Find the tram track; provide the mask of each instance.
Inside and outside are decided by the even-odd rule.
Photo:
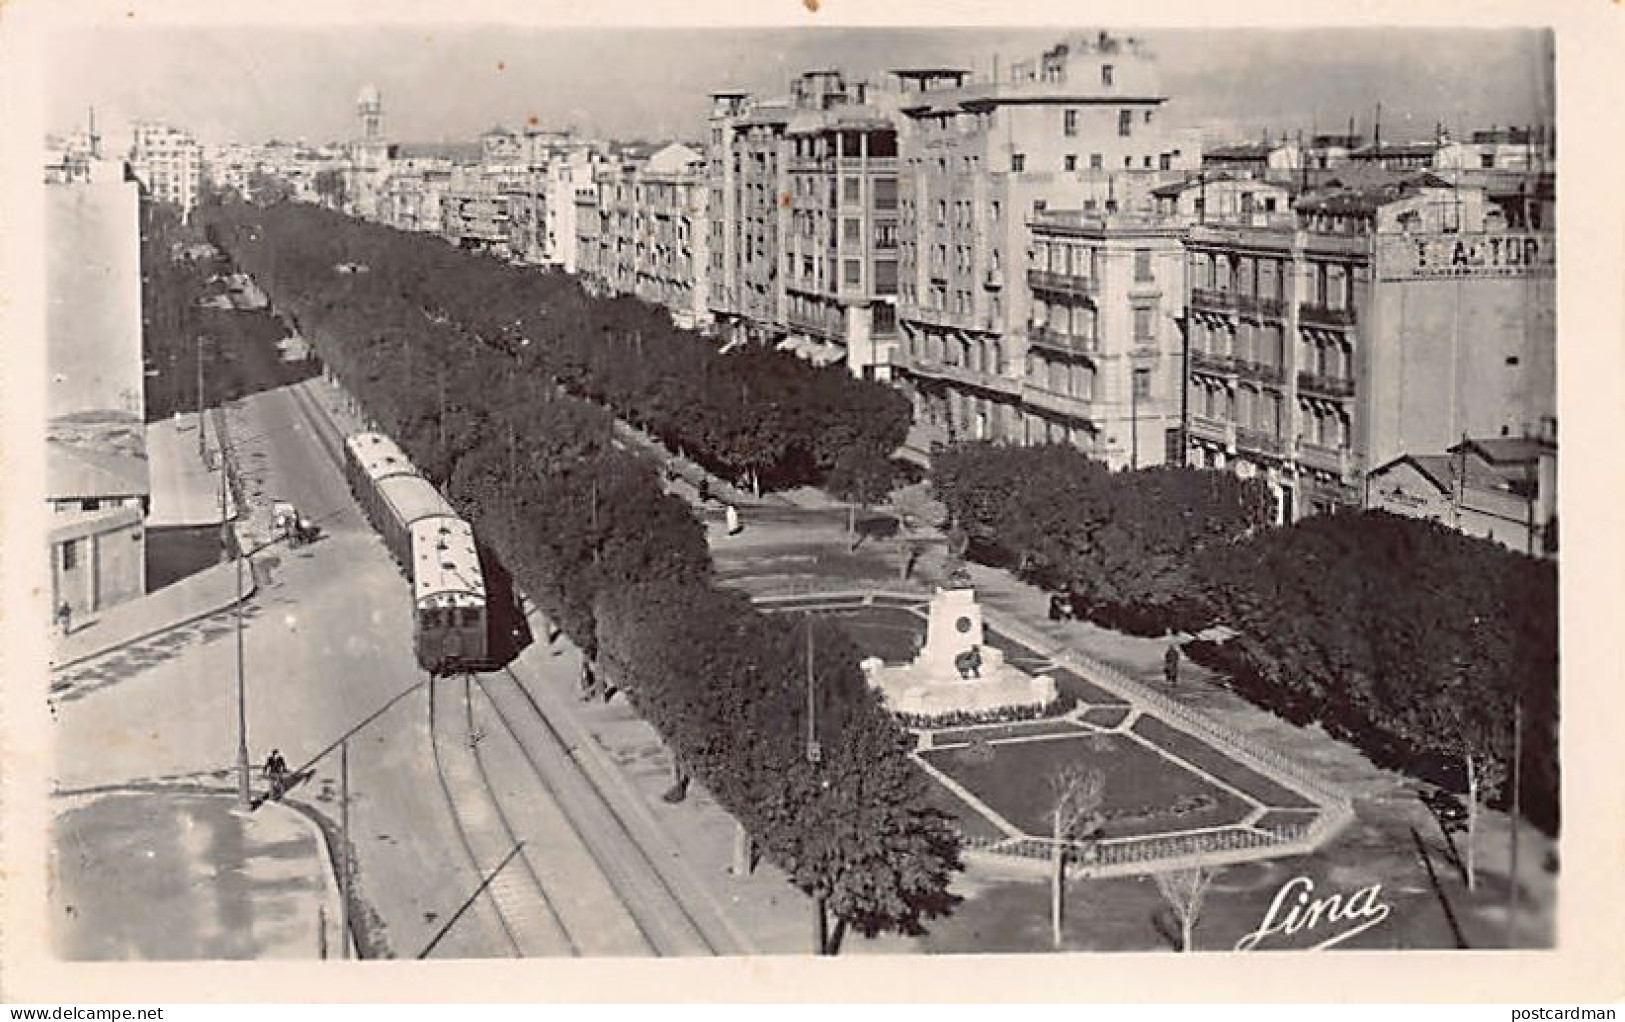
[[[475,678],[494,712],[520,748],[538,781],[552,794],[653,953],[662,956],[692,956],[730,953],[733,942],[724,940],[694,911],[645,845],[635,827],[581,761],[581,755],[543,710],[518,675],[508,669]]]
[[[482,739],[474,723],[472,696],[465,682],[462,699],[465,727],[459,728],[437,706],[437,700],[431,692],[430,729],[437,780],[448,805],[465,854],[481,878],[490,878],[480,897],[486,897],[516,958],[575,955],[580,951],[567,931],[513,822],[496,797],[479,749]],[[457,792],[480,788],[490,797],[480,800],[457,797]]]
[[[515,672],[506,668],[486,675],[466,675],[465,728],[457,729],[431,695],[430,734],[437,783],[450,811],[464,856],[481,878],[500,865],[480,895],[494,911],[507,947],[517,956],[563,955],[692,956],[724,954],[743,949],[743,940],[731,939],[713,912],[691,910],[692,890],[686,896],[666,873],[602,781],[580,762],[576,750]],[[342,430],[318,398],[296,383],[291,396],[323,452],[342,470]],[[476,705],[486,708],[501,730],[481,730]]]

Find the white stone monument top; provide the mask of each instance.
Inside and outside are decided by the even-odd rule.
[[[1052,705],[1059,695],[1055,681],[1048,676],[1031,677],[1004,662],[1002,650],[985,645],[982,613],[971,587],[938,588],[930,603],[925,644],[912,663],[889,667],[878,658],[869,658],[860,665],[871,684],[879,688],[890,709],[922,720],[962,713],[997,713],[1027,707],[1041,708]],[[979,656],[967,659],[963,673],[958,659],[976,647]]]
[[[955,676],[954,658],[974,647],[984,645],[983,617],[973,590],[966,588],[946,589],[938,588],[929,606],[926,643],[915,663],[945,677]]]

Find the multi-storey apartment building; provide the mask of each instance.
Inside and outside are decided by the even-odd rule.
[[[644,300],[667,307],[676,325],[693,330],[710,321],[707,294],[708,257],[706,159],[703,153],[682,144],[672,144],[654,154],[633,176],[634,199],[633,222],[633,292]]]
[[[1009,367],[1020,374],[1010,400],[993,399],[971,410],[970,437],[1007,439],[1024,443],[1067,442],[1116,467],[1135,467],[1179,460],[1180,399],[1183,389],[1179,319],[1183,280],[1183,254],[1178,223],[1148,214],[1091,214],[1045,210],[1029,220],[1032,243],[1024,277],[1032,297],[1021,364]],[[966,364],[948,352],[948,365]]]
[[[594,291],[609,294],[630,294],[667,308],[675,324],[695,330],[710,323],[707,281],[708,270],[706,205],[708,200],[705,156],[693,147],[675,143],[649,155],[643,147],[622,147],[613,155],[597,160],[592,187],[578,189],[575,218],[580,274]]]
[[[786,101],[757,102],[742,92],[713,92],[708,151],[711,192],[708,204],[710,266],[709,309],[729,337],[778,342],[785,334],[787,296],[783,277],[781,241],[789,229],[789,180],[785,142],[792,110]]]
[[[384,184],[378,207],[378,220],[401,230],[439,233],[443,232],[442,201],[452,179],[452,165],[449,160],[427,157],[408,157],[391,161],[389,175]]]
[[[855,375],[888,380],[897,338],[898,238],[897,201],[898,149],[895,94],[874,93],[865,83],[848,83],[839,71],[806,72],[792,84],[791,103],[793,113],[786,130],[789,226],[781,237],[788,346],[818,361],[843,361]]]
[[[1188,447],[1193,463],[1265,478],[1279,497],[1282,517],[1368,503],[1367,473],[1402,456],[1440,454],[1466,438],[1522,437],[1547,433],[1555,421],[1554,250],[1551,235],[1511,228],[1481,190],[1452,187],[1435,175],[1420,174],[1357,188],[1334,188],[1300,198],[1294,218],[1260,226],[1197,225],[1188,231]]]
[[[158,121],[139,121],[132,124],[133,143],[130,156],[132,172],[153,199],[177,206],[187,215],[197,205],[199,187],[202,180],[202,148],[190,133]]]
[[[896,71],[903,90],[899,318],[903,340],[898,376],[914,401],[920,442],[978,437],[1028,443],[1060,435],[1118,464],[1150,465],[1162,461],[1166,443],[1158,431],[1117,428],[1166,418],[1179,390],[1162,361],[1172,340],[1174,278],[1156,268],[1175,241],[1142,217],[1154,208],[1153,188],[1199,164],[1188,137],[1166,129],[1159,114],[1165,102],[1154,61],[1140,43],[1102,35],[1057,45],[1035,61],[1018,62],[997,82],[971,83],[965,71],[934,68]],[[1028,389],[1025,377],[1033,325],[1052,331],[1050,309],[1075,304],[1093,307],[1104,323],[1141,323],[1148,345],[1128,346],[1152,361],[1150,377],[1127,374],[1103,386],[1101,401],[1128,401],[1128,409],[1062,403]],[[1069,231],[1085,231],[1110,267],[1146,248],[1160,294],[1150,309],[1129,303],[1131,276],[1104,293],[1078,294],[1074,269],[1030,265],[1026,255],[1034,228],[1046,234],[1046,249]],[[1044,218],[1050,206],[1069,210],[1071,217]],[[1153,389],[1142,394],[1132,388],[1136,378]],[[1126,304],[1104,310],[1105,300]]]

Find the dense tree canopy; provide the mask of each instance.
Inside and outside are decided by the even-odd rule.
[[[809,478],[832,468],[844,443],[891,450],[907,425],[906,405],[845,377],[764,350],[723,358],[703,339],[669,329],[641,302],[591,300],[573,284],[307,207],[285,204],[268,209],[232,204],[211,212],[217,238],[250,270],[375,419],[459,508],[524,590],[659,730],[677,760],[708,786],[772,859],[836,918],[862,932],[911,931],[952,907],[947,878],[958,866],[958,841],[944,817],[924,807],[923,778],[906,757],[906,740],[860,675],[858,653],[832,630],[820,630],[816,670],[816,728],[825,752],[815,770],[805,760],[806,655],[791,625],[714,586],[703,528],[683,501],[664,493],[653,466],[615,446],[610,407],[705,461],[773,483]]]
[[[1189,651],[1232,677],[1243,694],[1297,722],[1318,722],[1385,762],[1462,789],[1466,761],[1493,796],[1508,798],[1515,715],[1524,729],[1521,800],[1532,821],[1553,830],[1558,822],[1556,567],[1431,523],[1377,512],[1313,516],[1286,528],[1266,528],[1270,501],[1262,484],[1219,472],[1170,467],[1114,473],[1065,445],[1013,448],[980,443],[954,446],[934,458],[933,483],[974,558],[1010,568],[1037,585],[1070,593],[1076,610],[1102,624],[1148,635],[1226,625],[1236,636],[1225,644],[1191,643]]]

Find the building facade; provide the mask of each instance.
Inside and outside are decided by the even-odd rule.
[[[1367,503],[1367,473],[1405,455],[1442,453],[1466,437],[1521,437],[1543,434],[1556,422],[1554,253],[1551,235],[1500,228],[1482,191],[1452,187],[1426,174],[1396,177],[1389,185],[1325,191],[1300,198],[1292,225],[1197,225],[1187,232],[1188,446],[1191,463],[1265,478],[1278,498],[1282,518]]]
[[[132,172],[153,199],[176,206],[187,216],[197,206],[203,174],[202,147],[190,133],[161,122],[139,121],[132,124],[133,143],[130,158]]]
[[[1154,428],[1128,429],[1136,422],[1162,421],[1173,386],[1166,369],[1174,293],[1160,293],[1150,308],[1133,300],[1154,288],[1133,278],[1144,248],[1156,287],[1174,288],[1178,261],[1166,259],[1178,238],[1150,222],[1156,187],[1200,165],[1187,137],[1167,130],[1160,116],[1165,101],[1154,59],[1139,43],[1103,34],[1054,46],[1035,60],[1016,62],[1001,80],[976,85],[963,70],[932,68],[901,71],[902,153],[898,314],[902,339],[898,377],[915,403],[918,438],[925,444],[977,437],[1021,443],[1064,438],[1120,466],[1161,463],[1167,442]],[[1112,357],[1135,366],[1100,377],[1099,396],[1081,404],[1075,391],[1057,399],[1026,382],[1026,367],[1083,354],[1075,346],[1043,344],[1055,335],[1058,309],[1089,308],[1108,331],[1138,322],[1144,344],[1125,343]],[[1098,251],[1102,276],[1112,274],[1110,289],[1073,283],[1088,279],[1078,267],[1052,268],[1048,251],[1070,252],[1073,244]],[[1029,361],[1034,326],[1042,326],[1040,352]],[[1153,418],[1136,418],[1140,399],[1157,410]],[[1044,234],[1046,256],[1039,266],[1035,231]],[[1068,216],[1045,217],[1051,206]],[[1082,321],[1063,318],[1070,332]],[[1119,343],[1116,333],[1096,343]]]
[[[724,334],[731,338],[776,343],[786,335],[787,291],[780,270],[783,258],[781,243],[789,228],[789,182],[785,143],[792,110],[786,102],[757,102],[741,92],[713,93],[708,155],[711,192],[707,208],[711,270],[708,284],[710,312]]]
[[[135,185],[112,174],[92,174],[91,182],[47,187],[45,194],[45,226],[51,243],[46,250],[46,358],[48,367],[45,487],[48,506],[52,610],[66,604],[77,619],[145,593],[145,522],[150,496],[144,415],[140,246],[140,202]]]

